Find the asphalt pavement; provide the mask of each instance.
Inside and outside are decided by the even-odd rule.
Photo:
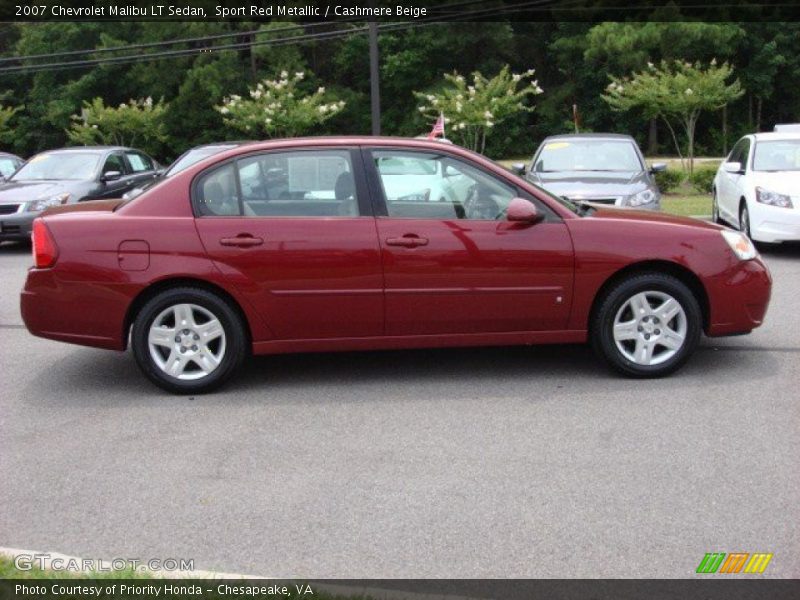
[[[764,576],[800,578],[800,246],[766,253],[774,279],[773,300],[764,326],[747,336],[704,341],[685,369],[665,380],[634,381],[612,375],[582,346],[293,355],[252,359],[238,380],[218,393],[194,398],[164,394],[139,374],[131,354],[96,350],[34,338],[22,326],[17,300],[30,259],[30,247],[2,244],[0,254],[0,546],[52,551],[91,558],[194,559],[196,568],[270,576],[326,577],[691,577],[706,552],[774,552]]]

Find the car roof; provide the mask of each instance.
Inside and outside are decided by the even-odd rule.
[[[749,135],[757,141],[778,140],[800,140],[800,132],[794,132],[785,131],[781,132],[767,132],[751,134]]]
[[[74,152],[80,152],[85,151],[90,152],[104,151],[102,152],[138,150],[129,147],[119,146],[107,146],[98,145],[94,146],[79,146],[58,148],[56,149],[44,150],[38,154],[49,153]]]
[[[16,159],[23,160],[22,158],[17,155],[14,154],[9,152],[0,151],[0,156],[9,157]]]
[[[606,139],[612,139],[634,141],[633,137],[627,134],[607,133],[580,133],[576,134],[559,134],[546,137],[544,141],[549,141],[561,139],[566,140],[578,140],[585,139],[589,140]]]

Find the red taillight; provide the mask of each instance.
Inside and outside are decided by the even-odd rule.
[[[47,268],[54,265],[58,257],[58,249],[54,239],[48,228],[40,217],[34,220],[32,229],[33,245],[33,253],[34,263],[36,268]]]

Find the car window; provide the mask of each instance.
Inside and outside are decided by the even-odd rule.
[[[777,140],[759,141],[755,144],[753,160],[753,171],[796,171],[800,170],[800,139]]]
[[[105,174],[109,172],[116,171],[124,175],[126,172],[125,164],[122,155],[116,153],[108,156],[103,166],[102,173]]]
[[[234,163],[229,163],[223,166],[203,174],[198,180],[194,190],[194,202],[198,213],[202,216],[241,216],[241,208],[237,191],[235,165]]]
[[[745,169],[749,152],[749,147],[750,143],[748,138],[744,138],[738,141],[732,150],[728,159],[728,162],[737,162],[741,163],[743,169]]]
[[[72,151],[60,151],[49,153],[42,153],[31,158],[13,177],[13,181],[60,180],[87,180],[94,177],[101,156],[100,152]]]
[[[595,171],[620,171],[627,172],[643,170],[643,165],[641,161],[635,144],[628,140],[556,140],[545,143],[535,160],[533,167],[534,172]]]
[[[14,173],[17,168],[19,164],[17,160],[10,157],[0,157],[0,176],[7,177]]]
[[[322,217],[359,216],[357,192],[349,150],[313,150],[311,151],[277,152],[246,157],[236,161],[238,176],[241,188],[244,214],[252,217],[293,216]]]
[[[492,220],[502,218],[511,199],[517,195],[515,188],[482,171],[448,155],[416,152],[379,150],[373,152],[373,158],[383,190],[388,216],[403,218]]]
[[[138,173],[148,171],[152,171],[154,168],[153,164],[150,158],[138,152],[127,152],[126,156],[133,173]]]

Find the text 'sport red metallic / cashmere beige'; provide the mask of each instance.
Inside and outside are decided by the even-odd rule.
[[[238,344],[255,354],[427,347],[586,342],[590,337],[602,351],[620,350],[615,366],[631,375],[660,375],[684,361],[666,353],[702,330],[710,336],[746,333],[763,323],[772,284],[768,269],[757,254],[742,259],[725,239],[720,226],[696,220],[640,211],[570,206],[474,152],[436,141],[363,137],[291,139],[246,144],[210,157],[157,185],[132,201],[103,201],[49,209],[33,227],[37,264],[29,272],[21,300],[23,320],[33,335],[95,347],[124,351],[137,320],[147,317],[152,342],[154,326],[175,334],[175,349],[157,340],[136,356],[151,356],[164,372],[150,377],[171,391],[203,391],[204,377],[222,365]],[[173,301],[197,307],[188,322],[218,318],[226,345],[216,344],[205,365],[179,356],[194,346],[176,319],[154,316],[172,305],[157,300],[172,289],[189,296]],[[427,173],[423,192],[408,186],[419,166]],[[316,189],[298,179],[298,168],[314,168]],[[296,215],[291,211],[314,210],[335,203],[328,214]],[[676,335],[646,352],[663,329]],[[329,195],[324,191],[324,169],[334,169]],[[260,160],[260,183],[245,180]],[[230,173],[230,208],[225,204],[226,173]],[[490,211],[471,214],[481,202],[493,204]],[[217,300],[192,299],[193,288]],[[442,189],[429,182],[439,168]],[[267,190],[282,186],[280,196]],[[515,196],[503,207],[504,195]]]

